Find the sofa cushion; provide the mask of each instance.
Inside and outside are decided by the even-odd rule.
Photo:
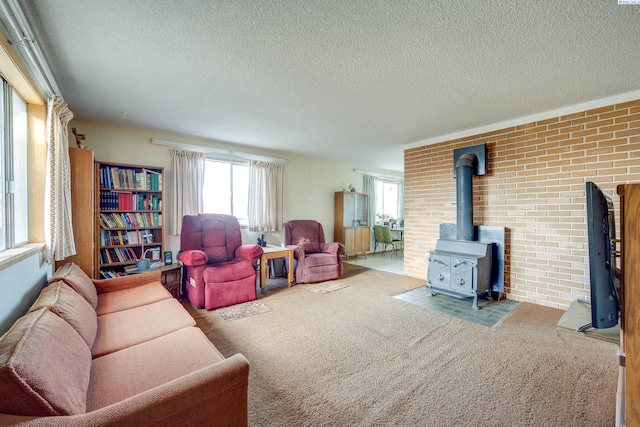
[[[97,306],[98,300],[96,288],[91,280],[81,268],[73,263],[67,263],[58,269],[48,282],[52,283],[56,281],[62,281],[68,285],[85,298],[90,305],[95,309]]]
[[[61,281],[57,281],[44,288],[36,301],[32,306],[29,311],[35,311],[42,308],[46,308],[66,321],[81,337],[90,349],[93,344],[95,339],[98,326],[96,312],[83,297],[71,288]]]
[[[172,296],[160,282],[152,282],[120,290],[98,294],[98,301],[96,309],[96,313],[98,316],[125,310],[145,305],[172,298]]]
[[[37,416],[83,414],[86,409],[86,401],[91,365],[91,354],[86,344],[67,322],[45,308],[29,313],[17,320],[9,331],[0,338],[0,413]]]
[[[339,259],[337,255],[330,254],[326,253],[315,253],[307,256],[305,260],[305,265],[307,268],[331,265],[335,265],[339,263]]]
[[[87,398],[87,410],[92,411],[115,403],[225,359],[197,327],[189,327],[114,353],[111,353],[93,360],[91,370],[91,381]]]
[[[222,283],[236,281],[250,277],[254,278],[256,274],[252,264],[244,258],[237,258],[230,261],[208,266],[204,271],[203,278],[205,283]]]
[[[94,358],[139,344],[186,327],[196,326],[194,320],[178,301],[172,298],[139,307],[98,316],[98,332],[92,348],[92,354]]]

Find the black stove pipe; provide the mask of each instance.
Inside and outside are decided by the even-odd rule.
[[[456,180],[457,214],[457,222],[456,226],[457,240],[474,241],[473,214],[473,199],[472,180],[474,164],[477,159],[473,153],[462,154],[456,163]]]

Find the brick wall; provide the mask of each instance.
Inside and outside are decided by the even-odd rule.
[[[564,309],[575,299],[589,296],[588,255],[585,195],[585,181],[594,181],[614,199],[619,220],[619,202],[615,188],[618,183],[640,182],[640,99],[482,134],[405,150],[405,275],[426,279],[427,252],[435,247],[440,223],[456,223],[456,192],[453,174],[453,149],[486,143],[489,155],[488,175],[473,178],[474,200],[474,225],[506,226],[505,289],[508,298]]]

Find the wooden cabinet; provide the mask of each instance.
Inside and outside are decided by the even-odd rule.
[[[640,239],[640,184],[626,184],[618,186],[617,191],[620,197],[621,255],[621,339],[620,346],[624,358],[622,363],[619,390],[619,413],[619,420],[626,418],[626,426],[640,426],[640,303]]]
[[[61,261],[56,261],[56,269],[67,262],[74,262],[90,277],[94,277],[95,273],[94,252],[94,212],[94,154],[92,150],[76,148],[69,148],[70,170],[70,191],[72,207],[72,223],[76,255],[68,257]]]
[[[112,277],[125,274],[124,267],[134,265],[137,260],[143,257],[149,258],[153,262],[163,260],[163,241],[164,231],[162,214],[163,210],[163,168],[157,167],[101,162],[95,162],[95,184],[97,195],[95,199],[97,247],[95,253],[97,270],[96,277]]]
[[[345,254],[347,258],[351,255],[357,255],[361,254],[366,256],[370,248],[370,226],[368,223],[368,195],[363,193],[349,192],[335,192],[335,199],[334,226],[334,241],[343,243],[346,247]]]

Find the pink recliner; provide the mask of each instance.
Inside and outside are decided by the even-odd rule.
[[[284,240],[285,246],[294,250],[294,270],[296,283],[310,283],[336,279],[343,276],[343,263],[340,255],[344,252],[345,246],[339,242],[326,243],[322,225],[314,220],[291,220],[283,224]]]
[[[256,282],[256,266],[263,251],[259,245],[255,244],[242,245],[240,225],[236,217],[222,214],[199,214],[195,215],[185,215],[182,219],[182,227],[180,239],[180,251],[178,258],[184,265],[183,281],[185,294],[194,306],[210,310],[257,299]]]

